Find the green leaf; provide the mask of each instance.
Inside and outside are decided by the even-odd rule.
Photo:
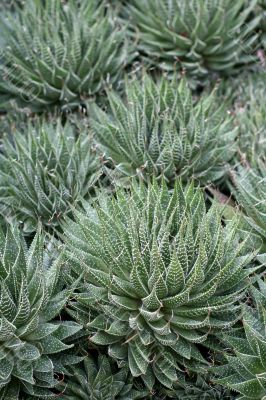
[[[60,340],[53,336],[49,336],[40,340],[40,345],[41,345],[43,350],[42,351],[43,354],[52,354],[57,353],[63,351],[72,347],[74,345],[67,345],[65,344]]]

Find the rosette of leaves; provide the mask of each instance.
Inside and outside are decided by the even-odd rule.
[[[216,371],[221,377],[218,382],[240,393],[237,399],[246,400],[264,400],[266,397],[266,311],[266,284],[261,280],[259,284],[260,291],[254,287],[253,293],[255,304],[255,309],[245,306],[244,311],[243,324],[244,330],[243,335],[238,337],[230,336],[226,336],[226,341],[234,351],[235,355],[227,355],[228,364],[224,366],[216,368]]]
[[[117,18],[113,17],[98,0],[94,0],[87,2],[69,1],[64,3],[56,0],[38,1],[31,0],[26,2],[25,7],[15,15],[10,14],[6,26],[7,43],[3,51],[3,65],[1,65],[1,73],[4,80],[1,84],[1,88],[21,105],[26,105],[36,111],[40,111],[54,106],[65,107],[77,106],[86,99],[96,95],[107,87],[117,83],[126,64],[129,56],[125,30],[118,25]]]
[[[240,67],[254,62],[256,58],[252,53],[252,47],[257,38],[254,30],[258,25],[260,18],[251,16],[258,0],[250,1],[247,6],[245,0],[236,0],[233,5],[229,0],[216,0],[212,1],[198,0],[176,0],[172,1],[158,0],[133,0],[128,6],[128,12],[132,20],[133,33],[137,40],[139,49],[148,62],[163,70],[171,73],[185,69],[190,76],[196,78],[200,84],[204,83],[204,79],[210,72],[227,76],[234,74]]]
[[[182,379],[177,382],[179,383],[175,385],[175,390],[167,391],[167,395],[169,399],[184,400],[230,400],[235,399],[236,396],[228,389],[220,385],[210,382],[209,378],[202,375],[198,375],[192,379],[191,378],[186,380]]]
[[[160,178],[164,176],[170,184],[179,176],[186,180],[192,177],[204,184],[222,179],[228,171],[228,164],[236,151],[235,140],[237,130],[232,124],[232,119],[224,109],[223,105],[214,107],[215,94],[204,96],[194,105],[191,92],[185,80],[169,82],[165,77],[159,83],[155,83],[149,76],[145,75],[143,81],[127,82],[125,101],[113,92],[109,93],[110,112],[105,112],[96,105],[91,108],[91,122],[99,148],[104,154],[110,165],[115,165],[115,175],[117,179],[123,176],[137,176],[144,179],[152,175]]]
[[[221,225],[221,212],[213,205],[207,213],[202,192],[191,185],[185,188],[178,182],[170,193],[164,181],[160,186],[155,181],[147,187],[143,184],[132,186],[130,193],[118,189],[115,198],[108,198],[104,192],[93,205],[85,204],[85,212],[76,212],[76,222],[70,221],[65,225],[66,246],[69,269],[64,276],[83,277],[84,283],[73,297],[67,308],[69,313],[89,329],[91,343],[102,346],[108,346],[108,354],[118,361],[127,363],[133,376],[142,378],[151,391],[156,378],[165,386],[170,388],[177,379],[177,371],[187,369],[200,372],[204,371],[208,365],[198,346],[221,330],[230,327],[239,317],[239,301],[246,289],[248,275],[256,269],[250,264],[254,256],[246,251],[244,242],[239,243],[235,222],[225,227]]]
[[[96,360],[91,356],[86,357],[80,366],[73,366],[71,369],[72,376],[63,385],[62,393],[65,400],[80,400],[84,399],[89,400],[125,400],[146,399],[150,393],[146,390],[139,390],[134,387],[132,379],[129,378],[128,367],[123,367],[118,370],[107,356],[101,355]]]
[[[24,232],[28,234],[34,231],[40,221],[47,230],[57,229],[61,220],[71,212],[71,205],[73,206],[82,198],[86,196],[101,174],[99,160],[95,153],[92,143],[92,137],[83,131],[76,139],[74,130],[71,125],[67,124],[63,127],[59,120],[54,123],[42,122],[38,124],[29,124],[27,130],[23,132],[16,132],[11,138],[7,136],[2,139],[3,152],[0,157],[0,202],[2,214],[11,220],[14,218],[22,223]]]
[[[235,195],[238,202],[242,208],[244,213],[244,218],[245,224],[243,229],[252,231],[258,239],[258,243],[261,247],[261,253],[266,253],[266,180],[266,169],[265,164],[261,162],[260,164],[260,168],[255,169],[239,166],[237,172],[233,176],[233,180],[235,187]],[[262,259],[266,256],[260,255],[261,259]]]
[[[49,389],[55,387],[58,382],[55,378],[56,374],[67,373],[66,366],[80,361],[80,357],[70,355],[66,358],[64,352],[73,346],[66,341],[82,328],[77,323],[69,321],[56,321],[70,294],[71,290],[62,290],[59,280],[59,270],[62,263],[61,255],[52,263],[44,249],[44,239],[38,231],[29,249],[18,230],[10,228],[5,236],[0,230],[0,307],[1,311],[0,320],[0,399],[23,399],[23,393],[29,394],[36,398],[49,398],[52,394]]]

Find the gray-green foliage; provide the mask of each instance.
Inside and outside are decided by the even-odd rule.
[[[61,220],[71,212],[71,208],[82,198],[87,196],[90,190],[101,174],[99,160],[95,153],[92,138],[87,132],[81,132],[76,139],[74,129],[69,123],[63,127],[60,121],[42,122],[35,124],[29,124],[26,130],[19,132],[15,132],[13,136],[7,136],[3,138],[2,143],[3,152],[0,156],[0,202],[2,214],[9,219],[15,218],[23,224],[24,233],[30,233],[34,231],[39,221],[48,229],[57,228]]]
[[[235,355],[227,355],[228,364],[217,368],[216,371],[221,377],[218,382],[241,393],[237,399],[242,400],[264,400],[266,397],[266,284],[262,280],[258,282],[258,288],[253,287],[252,291],[255,309],[248,307],[244,307],[244,313],[243,322],[244,330],[243,334],[235,337],[229,335],[225,337],[227,343],[234,351]]]
[[[260,168],[252,169],[239,166],[238,170],[233,176],[233,181],[236,189],[235,194],[237,200],[244,212],[244,219],[247,225],[246,230],[251,230],[260,238],[261,250],[262,254],[266,252],[266,168],[265,163],[261,162]]]
[[[28,109],[22,111],[14,108],[7,113],[0,114],[0,139],[4,136],[10,136],[14,135],[18,131],[25,131],[30,123],[34,124],[39,123],[39,116],[30,113]]]
[[[86,357],[81,365],[70,368],[72,375],[62,386],[63,398],[66,400],[86,400],[134,400],[147,398],[149,393],[146,389],[139,390],[134,387],[132,379],[129,376],[129,372],[127,367],[123,367],[118,370],[114,365],[114,362],[106,356],[100,355],[96,360],[90,355]]]
[[[260,17],[253,18],[252,13],[258,0],[252,0],[246,7],[246,0],[237,0],[233,3],[229,0],[175,0],[171,1],[165,0],[134,0],[128,3],[128,11],[131,18],[136,40],[139,41],[139,49],[149,61],[163,70],[171,73],[185,68],[188,74],[198,79],[201,84],[209,73],[232,75],[241,66],[256,61],[253,51],[253,45],[257,37],[254,31],[259,22]]]
[[[246,158],[249,163],[256,163],[256,159],[260,156],[266,158],[266,111],[264,103],[265,103],[266,89],[266,72],[262,72],[258,74],[247,74],[242,77],[243,81],[230,82],[227,84],[234,88],[233,89],[235,97],[234,104],[235,121],[239,126],[239,139],[238,144],[242,157]]]
[[[73,346],[66,343],[66,340],[80,330],[82,326],[70,321],[52,321],[58,316],[65,304],[71,292],[70,288],[63,290],[59,280],[62,257],[60,256],[52,263],[44,249],[44,238],[38,231],[29,249],[18,230],[9,228],[6,236],[0,230],[0,307],[1,311],[0,318],[0,399],[10,399],[19,400],[23,398],[23,392],[39,398],[53,396],[49,389],[55,387],[58,382],[55,378],[55,373],[67,373],[66,366],[80,361],[79,357],[70,355],[66,356],[63,352]]]
[[[266,284],[264,271],[266,263],[266,76],[261,67],[266,65],[266,0],[2,0],[0,6],[0,317],[0,400],[64,399],[69,400],[179,400],[266,400]],[[218,77],[224,77],[220,88],[208,93],[208,89]],[[204,185],[220,204],[211,203],[202,189]],[[46,110],[50,115],[65,112],[59,119],[47,117]],[[222,188],[229,188],[232,199],[228,200]],[[68,114],[71,109],[80,110],[85,115]],[[109,187],[99,189],[110,178]],[[39,120],[38,112],[44,112],[43,119]]]
[[[10,14],[6,27],[7,42],[2,55],[1,75],[2,75],[1,89],[17,100],[18,104],[27,105],[37,111],[51,107],[55,105],[68,107],[78,105],[87,98],[96,95],[106,87],[116,83],[120,79],[122,70],[130,57],[130,52],[127,45],[125,28],[120,28],[116,18],[111,16],[105,9],[104,4],[100,4],[99,0],[93,0],[86,2],[69,1],[65,3],[55,0],[29,0],[21,11],[17,15]]]
[[[8,10],[16,8],[18,6],[24,6],[25,2],[25,0],[2,0],[0,6],[0,11],[4,10]]]
[[[266,1],[264,0],[259,0],[259,4],[262,8],[266,9]]]
[[[233,400],[236,396],[228,389],[211,381],[210,377],[206,377],[203,375],[198,375],[188,379],[180,379],[176,385],[174,390],[167,392],[169,399],[182,400]]]
[[[209,336],[231,326],[240,317],[239,302],[248,284],[248,276],[254,269],[251,263],[253,255],[247,252],[245,242],[239,243],[235,222],[224,228],[221,223],[221,212],[214,206],[207,211],[202,193],[191,185],[185,189],[177,182],[173,191],[168,191],[165,182],[160,186],[156,182],[148,185],[133,185],[130,194],[122,190],[118,191],[115,198],[108,198],[105,192],[93,206],[85,203],[85,212],[75,212],[76,222],[70,221],[65,227],[65,232],[69,267],[68,276],[74,278],[83,276],[84,284],[69,304],[69,313],[91,331],[90,341],[96,345],[107,346],[109,355],[119,361],[125,361],[134,377],[141,376],[149,388],[153,387],[156,378],[168,388],[177,380],[177,370],[186,368],[200,372],[204,371],[208,364],[197,347],[198,342],[203,344]]]
[[[171,183],[179,176],[184,180],[195,178],[203,184],[223,178],[228,170],[228,164],[236,151],[235,140],[237,131],[232,123],[232,119],[226,112],[223,105],[215,105],[217,99],[214,93],[203,98],[194,104],[191,92],[185,80],[178,83],[175,79],[171,82],[162,77],[159,83],[155,83],[149,76],[145,75],[143,81],[126,82],[126,99],[119,98],[113,91],[109,95],[110,112],[106,112],[96,106],[91,109],[92,116],[91,121],[93,130],[99,143],[99,148],[115,167],[115,175],[122,176],[137,176],[145,179],[151,175],[159,178],[163,176]]]
[[[261,31],[261,41],[262,47],[265,51],[266,47],[266,1],[264,0],[259,0],[258,4],[259,4],[260,7],[258,7],[257,14],[260,15],[261,19],[260,18],[260,23],[259,27]]]

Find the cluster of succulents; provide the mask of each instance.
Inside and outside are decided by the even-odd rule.
[[[0,400],[145,400],[266,400],[266,147],[265,0],[89,0],[9,0],[0,3],[0,345]]]

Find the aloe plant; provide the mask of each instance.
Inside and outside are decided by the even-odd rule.
[[[255,288],[252,290],[256,308],[244,307],[244,315],[243,320],[244,334],[240,337],[230,336],[226,337],[227,342],[234,350],[234,355],[227,355],[228,364],[216,369],[221,377],[218,382],[240,393],[237,399],[246,400],[264,400],[266,397],[266,385],[265,381],[266,367],[266,313],[266,284],[261,280],[259,283],[259,290]]]
[[[235,187],[235,195],[238,202],[242,208],[244,213],[244,220],[246,225],[242,228],[246,231],[253,232],[257,238],[258,244],[261,248],[262,255],[260,257],[262,261],[265,257],[266,249],[266,204],[265,200],[266,192],[266,170],[264,162],[261,161],[257,169],[239,166],[237,172],[232,176]]]
[[[156,379],[170,389],[177,378],[177,370],[205,371],[208,365],[197,345],[216,333],[233,325],[240,318],[239,302],[246,290],[249,274],[255,270],[252,265],[254,255],[246,251],[245,242],[239,243],[235,222],[224,228],[221,223],[221,212],[214,205],[207,213],[202,193],[191,185],[185,189],[179,182],[170,194],[164,181],[161,186],[155,182],[147,187],[133,185],[130,194],[122,190],[117,191],[116,198],[107,198],[105,191],[94,205],[85,204],[85,211],[75,213],[76,222],[70,221],[65,226],[68,267],[65,275],[74,279],[82,275],[84,283],[69,303],[68,312],[89,330],[91,343],[101,346],[108,346],[108,354],[119,362],[126,361],[134,377],[141,377],[151,390]]]
[[[233,400],[236,396],[228,389],[211,381],[210,377],[198,375],[185,380],[183,379],[179,380],[175,387],[173,391],[167,391],[168,399],[185,400]]]
[[[39,230],[29,248],[17,229],[9,228],[6,235],[0,230],[0,306],[1,310],[0,325],[0,398],[18,400],[23,398],[23,393],[31,395],[36,398],[51,398],[54,394],[48,389],[56,387],[58,382],[54,374],[66,373],[66,366],[79,362],[81,358],[69,354],[67,358],[63,353],[74,345],[67,343],[68,338],[80,331],[81,326],[74,322],[56,320],[70,295],[71,289],[62,289],[59,279],[62,262],[61,255],[52,263],[44,249],[44,239]]]
[[[17,101],[19,105],[29,107],[37,112],[56,106],[63,108],[74,107],[84,102],[86,98],[93,97],[106,88],[118,82],[124,67],[131,58],[131,53],[125,39],[125,29],[118,24],[118,19],[105,9],[104,3],[100,4],[98,0],[92,0],[88,2],[69,1],[64,4],[56,0],[29,0],[16,16],[11,13],[6,24],[6,35],[7,41],[3,51],[3,63],[0,68],[3,79],[0,86],[3,91]]]
[[[149,393],[147,389],[138,390],[138,389],[134,387],[132,378],[129,377],[128,370],[126,366],[119,369],[115,368],[114,364],[107,356],[101,355],[95,360],[92,356],[88,355],[84,360],[82,365],[78,366],[74,366],[71,368],[72,376],[63,384],[62,393],[65,400],[80,400],[84,399],[103,400],[130,400],[145,399],[148,397]]]
[[[226,176],[229,169],[229,163],[234,155],[236,148],[235,141],[237,130],[233,125],[231,116],[226,111],[222,105],[215,107],[215,93],[205,96],[194,105],[192,94],[185,80],[179,83],[175,80],[169,82],[166,78],[162,78],[159,83],[155,83],[149,76],[145,75],[143,81],[128,81],[126,88],[126,100],[122,99],[112,92],[109,96],[110,111],[105,112],[97,106],[91,107],[91,124],[97,140],[99,149],[104,155],[110,165],[115,167],[114,177],[118,179],[130,176],[136,176],[142,179],[146,179],[153,175],[159,179],[164,176],[170,185],[180,176],[184,181],[193,178],[204,184],[221,180]]]
[[[147,62],[158,67],[164,71],[171,73],[185,69],[189,75],[202,84],[205,78],[210,73],[225,75],[229,76],[235,73],[240,66],[255,62],[256,58],[252,51],[252,47],[257,37],[253,30],[258,26],[260,17],[252,17],[252,13],[255,9],[258,0],[250,1],[246,6],[246,0],[238,0],[233,3],[228,0],[215,0],[211,1],[197,0],[188,1],[182,0],[165,1],[161,0],[134,0],[128,3],[128,13],[131,18],[133,33],[138,43],[139,50],[147,60]]]
[[[7,219],[20,221],[25,234],[33,233],[40,221],[48,231],[59,229],[60,221],[67,215],[71,213],[71,207],[78,203],[82,198],[86,197],[101,174],[101,167],[99,159],[95,153],[92,137],[83,130],[76,139],[74,128],[69,124],[64,125],[58,120],[54,123],[42,122],[38,124],[29,123],[27,129],[17,132],[12,136],[8,135],[4,137],[2,143],[3,151],[0,157],[0,208],[2,213]]]
[[[264,101],[266,93],[265,86],[266,75],[264,71],[256,74],[245,74],[241,83],[239,79],[235,82],[230,81],[229,85],[233,86],[233,89],[235,96],[233,111],[235,114],[235,121],[239,126],[239,139],[238,144],[241,155],[241,158],[245,159],[252,165],[256,164],[256,160],[260,157],[266,159],[266,113],[264,105]]]

